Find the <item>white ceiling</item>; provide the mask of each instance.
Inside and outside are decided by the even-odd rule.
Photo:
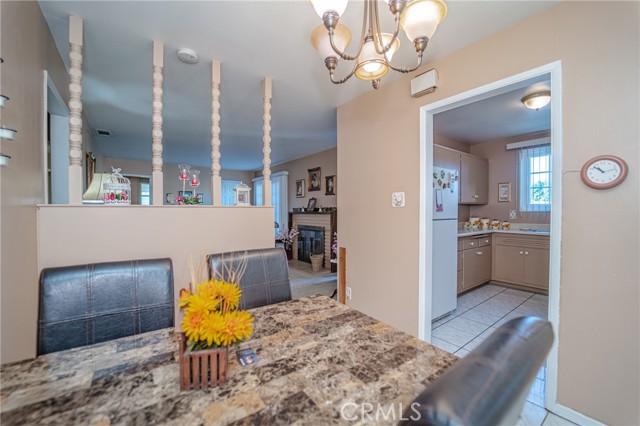
[[[537,111],[526,108],[521,100],[524,96],[536,92],[550,90],[550,84],[549,75],[529,79],[510,86],[487,98],[434,115],[434,133],[462,142],[474,144],[516,136],[551,130],[551,103]]]
[[[221,100],[221,161],[224,169],[255,170],[262,167],[262,78],[267,75],[273,78],[272,123],[272,163],[276,164],[328,149],[336,146],[336,107],[372,89],[370,83],[353,79],[339,87],[330,83],[324,63],[308,42],[310,33],[321,22],[308,1],[120,1],[40,1],[41,8],[64,60],[68,63],[68,14],[80,16],[84,21],[84,109],[91,127],[112,130],[112,138],[96,137],[103,153],[108,156],[145,160],[151,159],[151,78],[152,40],[165,42],[164,115],[164,160],[173,163],[183,162],[206,167],[210,161],[210,60],[220,60],[222,69]],[[449,12],[427,48],[425,61],[432,61],[555,5],[559,1],[448,1]],[[351,0],[341,22],[351,27],[354,38],[359,36],[363,2]],[[398,64],[411,66],[416,58],[411,45],[403,35],[400,50],[393,59]],[[200,64],[188,65],[178,61],[174,53],[181,47],[188,47],[200,53]],[[381,2],[384,28],[390,28],[390,15]],[[346,74],[345,64],[338,64],[338,77]],[[390,73],[381,84],[398,77]]]

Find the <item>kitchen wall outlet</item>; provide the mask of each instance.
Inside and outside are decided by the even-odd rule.
[[[392,195],[392,207],[404,207],[405,205],[405,193],[403,192],[393,192]]]
[[[346,287],[346,298],[349,300],[351,300],[352,296],[351,289],[350,287]]]
[[[509,219],[512,220],[517,219],[517,215],[516,210],[510,210],[509,213]]]

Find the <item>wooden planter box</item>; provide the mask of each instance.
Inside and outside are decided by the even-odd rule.
[[[225,383],[228,363],[228,347],[195,351],[187,350],[186,346],[187,340],[183,333],[179,333],[178,338],[180,358],[180,390],[195,390],[212,388]]]

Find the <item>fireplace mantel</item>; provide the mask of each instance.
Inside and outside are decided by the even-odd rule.
[[[323,214],[328,215],[335,214],[338,212],[336,211],[312,211],[296,212],[292,212],[294,211],[288,213],[291,215],[296,215],[300,214],[301,215],[305,214],[316,215],[321,215]]]

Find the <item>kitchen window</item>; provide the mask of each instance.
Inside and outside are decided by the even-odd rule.
[[[551,208],[551,148],[549,144],[520,148],[519,164],[520,170],[520,189],[519,193],[520,203],[520,211],[525,212],[548,212]]]

